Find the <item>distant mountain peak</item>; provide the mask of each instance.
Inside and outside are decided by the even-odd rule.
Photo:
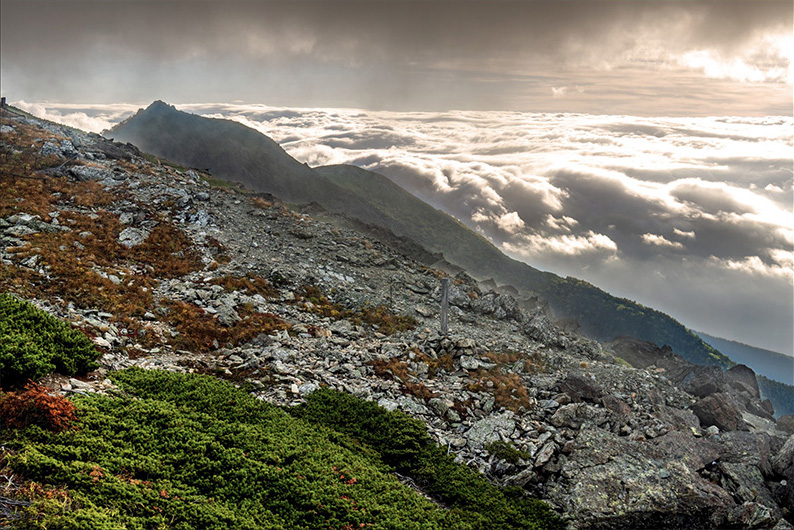
[[[165,102],[161,100],[156,100],[150,104],[143,112],[154,112],[173,111],[177,111],[176,107]]]

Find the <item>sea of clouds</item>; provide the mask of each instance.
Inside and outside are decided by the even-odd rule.
[[[381,173],[422,199],[451,214],[485,236],[510,255],[542,269],[586,280],[612,293],[667,312],[692,329],[792,355],[794,304],[793,121],[790,117],[744,118],[664,118],[499,112],[383,112],[343,109],[286,109],[256,105],[198,104],[178,106],[182,110],[208,116],[237,120],[270,136],[300,161],[310,165],[351,164]],[[90,130],[101,131],[131,114],[138,106],[104,106],[32,104],[20,101],[19,106],[35,114]]]

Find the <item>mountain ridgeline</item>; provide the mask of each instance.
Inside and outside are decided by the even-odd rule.
[[[629,335],[661,345],[668,345],[692,363],[730,367],[733,362],[669,316],[626,299],[617,298],[584,281],[541,271],[507,256],[488,241],[449,215],[428,205],[395,184],[385,176],[349,165],[341,165],[311,168],[293,159],[276,143],[265,135],[234,121],[201,117],[180,111],[169,105],[158,101],[106,132],[117,140],[132,143],[144,151],[187,166],[209,170],[215,178],[240,183],[255,191],[272,194],[288,202],[302,204],[315,203],[331,213],[344,215],[364,223],[386,229],[397,235],[414,241],[433,254],[442,254],[446,260],[480,279],[492,278],[499,283],[513,286],[523,293],[535,295],[547,302],[556,316],[577,320],[584,333],[598,340],[610,340],[622,335]]]

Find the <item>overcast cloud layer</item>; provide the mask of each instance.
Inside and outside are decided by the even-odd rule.
[[[657,118],[501,112],[392,113],[341,109],[285,109],[258,105],[181,105],[182,110],[210,116],[235,119],[272,137],[297,159],[312,166],[349,163],[384,174],[420,198],[453,215],[491,240],[510,255],[545,270],[585,279],[610,292],[669,313],[690,328],[792,355],[794,310],[794,226],[792,178],[792,118]],[[27,110],[68,123],[102,129],[132,113],[131,106],[46,106],[21,103]]]
[[[506,110],[643,115],[792,115],[792,2],[774,0],[697,1],[693,0],[620,0],[434,1],[430,0],[298,1],[82,1],[4,0],[0,5],[0,69],[3,94],[10,100],[96,103],[149,102],[159,98],[176,104],[203,101],[262,103],[281,106],[367,108],[377,110]]]

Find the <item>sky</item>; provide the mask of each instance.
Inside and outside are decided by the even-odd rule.
[[[0,1],[0,90],[9,100],[34,113],[98,132],[158,98],[195,113],[236,119],[275,138],[296,158],[311,165],[349,162],[379,172],[482,233],[510,255],[542,269],[582,278],[611,292],[665,311],[694,329],[792,355],[794,325],[792,177],[792,70],[794,6],[786,0],[399,1],[393,0],[244,2]]]
[[[792,2],[784,0],[497,0],[219,1],[76,1],[1,0],[2,91],[9,100],[54,101],[65,103],[147,103],[159,98],[171,103],[242,102],[287,107],[340,107],[403,111],[434,110],[498,110],[656,116],[733,115],[790,115],[792,104]]]

